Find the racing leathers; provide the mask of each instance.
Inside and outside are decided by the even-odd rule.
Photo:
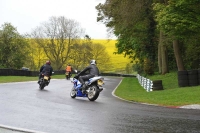
[[[40,79],[44,74],[44,76],[48,76],[50,81],[50,76],[52,75],[53,69],[51,66],[52,65],[46,64],[44,65],[40,68],[39,80],[40,80]],[[39,81],[37,82],[39,83]]]
[[[98,76],[99,76],[99,71],[98,67],[94,64],[91,64],[83,70],[77,75],[74,77],[78,78],[82,85],[82,91],[84,92],[86,87],[85,82],[87,80],[88,80],[93,77]],[[86,75],[82,75],[85,74],[87,72],[90,72]]]

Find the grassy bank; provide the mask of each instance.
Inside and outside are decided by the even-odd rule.
[[[0,83],[16,82],[31,81],[37,81],[38,79],[38,77],[34,77],[20,76],[0,76]],[[65,75],[54,75],[53,74],[52,79],[65,79]]]
[[[199,95],[200,97],[200,86],[188,87],[178,87],[177,74],[176,72],[172,73],[169,73],[165,75],[156,75],[148,77],[146,77],[152,80],[162,80],[163,82],[164,90],[163,90],[148,92],[139,84],[137,79],[135,78],[124,78],[122,82],[114,94],[124,99],[132,101],[145,103],[156,104],[167,106],[177,106],[193,104],[200,104]]]

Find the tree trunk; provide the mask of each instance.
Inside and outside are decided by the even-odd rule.
[[[159,69],[159,73],[164,74],[168,73],[169,72],[168,67],[167,53],[167,49],[164,43],[164,38],[165,40],[164,35],[162,31],[160,31],[159,41],[158,52],[158,61]]]
[[[162,74],[165,74],[169,72],[168,67],[167,53],[167,50],[165,45],[164,44],[163,42],[162,44],[161,50],[162,60]]]
[[[176,60],[178,71],[182,71],[185,70],[184,67],[182,58],[180,49],[179,45],[178,40],[174,40],[173,43],[173,47]]]
[[[159,41],[158,48],[158,65],[159,73],[162,73],[162,64],[161,51],[162,35],[162,32],[160,31]]]
[[[167,53],[167,49],[165,44],[164,41],[165,37],[164,39],[164,35],[162,31],[160,31],[160,42],[161,50],[160,48],[161,52],[161,56],[162,60],[161,58],[162,68],[162,74],[165,74],[169,72],[168,67]]]

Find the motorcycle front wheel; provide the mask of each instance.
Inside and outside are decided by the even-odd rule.
[[[70,79],[70,75],[68,73],[67,78],[68,81]]]
[[[98,97],[100,92],[97,86],[95,85],[93,85],[89,87],[88,90],[89,90],[88,95],[88,99],[91,101],[95,101]]]
[[[70,94],[71,98],[75,98],[76,96],[76,91],[74,87],[71,89],[71,90]]]

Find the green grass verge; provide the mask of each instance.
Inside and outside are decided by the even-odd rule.
[[[38,79],[37,75],[36,77],[21,76],[0,76],[0,83],[16,82],[31,81],[37,81]],[[65,75],[54,75],[53,74],[52,79],[65,79]]]
[[[165,75],[159,75],[149,76],[148,78],[152,80],[162,80],[163,82],[164,90],[155,91],[147,92],[139,83],[137,79],[138,78],[124,78],[122,82],[117,89],[115,93],[115,95],[116,95],[124,99],[136,102],[155,104],[167,106],[179,106],[193,104],[200,104],[199,95],[200,97],[200,86],[188,87],[178,87],[178,83],[176,74],[177,73],[173,72]]]

